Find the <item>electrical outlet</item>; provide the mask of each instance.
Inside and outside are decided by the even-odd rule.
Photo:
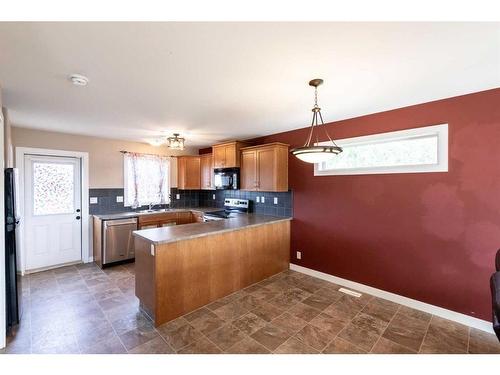
[[[260,203],[260,198],[258,195],[256,198],[256,203]]]
[[[92,204],[98,204],[98,198],[96,197],[90,197],[89,199],[89,203]]]
[[[296,257],[299,261],[301,258],[301,253],[302,252],[298,251],[296,253]]]
[[[278,197],[274,197],[274,204],[277,205],[278,203]]]
[[[176,199],[179,200],[180,198],[180,194],[176,194]]]
[[[123,196],[116,196],[116,202],[118,203],[122,203],[124,200]]]
[[[263,195],[261,198],[261,203],[265,203],[265,198]]]
[[[212,197],[213,199],[214,201],[216,199],[216,195],[214,193]]]

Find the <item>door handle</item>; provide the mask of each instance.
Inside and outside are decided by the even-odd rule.
[[[76,209],[76,211],[78,214],[81,210],[80,209]]]
[[[76,216],[76,219],[79,220],[80,220],[81,217],[80,216]]]

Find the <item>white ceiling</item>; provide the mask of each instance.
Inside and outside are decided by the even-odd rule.
[[[162,134],[178,132],[187,137],[187,145],[203,146],[227,139],[242,139],[304,127],[309,124],[314,91],[307,84],[310,79],[320,77],[326,81],[320,89],[319,98],[325,121],[333,121],[492,88],[500,87],[500,23],[5,23],[0,23],[0,84],[3,88],[4,103],[9,109],[12,122],[17,126],[132,140],[147,140]],[[90,82],[87,87],[74,87],[66,78],[71,72],[89,76]]]

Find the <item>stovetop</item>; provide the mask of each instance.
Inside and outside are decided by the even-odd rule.
[[[223,218],[228,218],[232,217],[236,214],[248,213],[249,209],[248,208],[249,204],[249,200],[240,199],[236,199],[226,198],[224,204],[224,209],[221,210],[208,212],[204,214],[205,216]]]

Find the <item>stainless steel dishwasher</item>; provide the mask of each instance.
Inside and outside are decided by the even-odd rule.
[[[134,240],[132,232],[138,229],[138,222],[137,218],[125,219],[107,220],[103,221],[103,264],[107,264],[123,260],[132,259],[135,257]]]

